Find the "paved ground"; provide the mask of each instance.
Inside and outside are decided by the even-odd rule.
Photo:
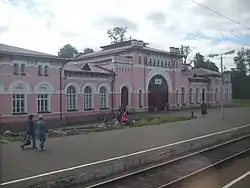
[[[250,123],[250,108],[231,108],[225,110],[225,120],[220,120],[220,109],[209,110],[209,117],[200,118],[184,122],[169,123],[165,125],[149,126],[141,127],[130,129],[125,129],[113,131],[102,132],[84,135],[80,135],[60,138],[54,138],[48,139],[46,152],[41,153],[35,150],[28,150],[22,151],[18,143],[5,144],[1,146],[1,168],[2,172],[1,178],[1,182],[5,182],[26,177],[61,169],[66,168],[121,155],[133,152],[179,141],[219,131]],[[183,111],[179,114],[190,114],[190,111]]]

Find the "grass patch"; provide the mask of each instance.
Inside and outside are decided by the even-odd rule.
[[[250,107],[250,99],[233,99],[233,104],[240,107]]]
[[[14,136],[4,135],[0,135],[0,144],[11,143],[9,142],[23,141],[23,138],[19,136],[18,137]]]
[[[188,120],[193,119],[193,118],[185,116],[172,116],[164,115],[162,116],[148,116],[142,117],[137,121],[135,125],[138,126],[154,125],[167,123],[180,121],[184,121]]]

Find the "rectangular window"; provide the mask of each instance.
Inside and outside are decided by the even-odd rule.
[[[12,113],[15,114],[20,114],[25,113],[25,95],[23,94],[13,94],[12,99]]]
[[[49,112],[48,105],[49,101],[47,100],[49,99],[48,94],[38,94],[37,99],[37,108],[38,108],[37,110],[39,113],[44,112]]]
[[[21,75],[25,75],[25,64],[21,64]]]
[[[67,110],[70,111],[76,110],[76,93],[67,93]]]
[[[38,76],[42,76],[42,65],[39,65],[38,68]]]
[[[90,93],[84,93],[84,108],[85,110],[89,110],[92,109],[92,94]]]
[[[139,56],[139,64],[141,64],[141,56]]]
[[[48,70],[48,66],[46,65],[44,68],[44,76],[49,76]]]
[[[16,75],[20,74],[19,73],[19,66],[16,62],[14,65],[14,70],[13,74]]]
[[[107,108],[107,97],[106,93],[101,93],[99,94],[100,98],[100,109],[104,109]]]

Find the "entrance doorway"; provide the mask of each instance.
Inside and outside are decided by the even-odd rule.
[[[166,103],[166,100],[168,103],[168,86],[166,81],[163,77],[159,75],[155,75],[150,81],[148,87],[148,110],[149,112],[160,111],[164,111]]]
[[[126,107],[127,106],[129,105],[129,92],[127,87],[125,86],[123,86],[121,90],[121,107],[124,111]]]

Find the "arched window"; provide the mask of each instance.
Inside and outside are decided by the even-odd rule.
[[[149,61],[149,65],[152,66],[152,59],[150,57]]]
[[[200,89],[198,88],[196,88],[196,97],[195,95],[196,100],[196,104],[199,104],[200,102]]]
[[[19,73],[19,69],[18,71],[19,68],[17,63],[15,63],[14,65],[14,69],[13,72],[14,70],[13,74],[15,75],[18,75]]]
[[[218,88],[216,88],[215,91],[215,101],[217,104],[218,100]]]
[[[86,86],[88,87],[85,87],[84,92],[84,110],[91,110],[92,108],[92,90],[90,86]]]
[[[193,89],[191,87],[189,90],[189,103],[192,104],[193,104]]]
[[[74,86],[69,86],[67,89],[67,109],[68,111],[72,111],[76,110],[76,90]]]
[[[105,87],[101,87],[99,92],[100,102],[100,109],[106,109],[107,107],[107,89]]]
[[[156,59],[153,60],[153,65],[156,66]]]
[[[142,90],[140,88],[138,95],[138,99],[139,107],[142,108]]]
[[[15,114],[22,114],[27,112],[27,89],[25,85],[20,83],[16,85],[15,85],[12,90],[13,94],[12,95],[12,113]]]
[[[158,58],[157,63],[158,68],[160,65],[160,60]]]
[[[44,76],[49,76],[48,71],[48,65],[45,65],[44,70]]]
[[[185,90],[183,86],[181,89],[181,103],[182,105],[185,104]]]
[[[43,84],[39,86],[37,93],[37,112],[40,113],[45,113],[50,111],[50,94],[49,87],[46,85]]]
[[[168,68],[171,68],[171,61],[168,61]]]
[[[165,63],[165,68],[168,68],[168,64],[166,60]]]
[[[177,89],[176,94],[176,98],[175,96],[176,100],[176,104],[179,105],[179,91]]]

